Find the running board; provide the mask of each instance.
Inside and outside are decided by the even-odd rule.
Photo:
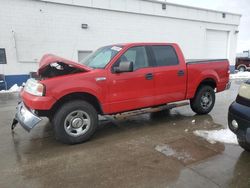
[[[172,103],[168,104],[155,107],[150,108],[146,108],[138,110],[131,111],[122,113],[120,113],[112,116],[116,119],[124,119],[131,116],[141,115],[141,114],[157,112],[165,110],[173,109],[173,108],[185,106],[189,105],[189,102],[180,102],[176,103]]]

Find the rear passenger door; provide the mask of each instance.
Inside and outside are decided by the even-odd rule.
[[[186,66],[180,64],[178,57],[174,48],[170,45],[153,45],[155,46],[151,46],[151,54],[153,57],[156,66],[154,71],[155,85],[155,100],[156,104],[160,104],[178,101],[183,100],[185,99],[186,91],[186,77],[187,73],[185,72]]]

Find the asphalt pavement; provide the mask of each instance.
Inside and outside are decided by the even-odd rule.
[[[215,107],[210,114],[201,116],[195,115],[189,106],[177,108],[167,112],[140,115],[123,120],[117,120],[110,118],[100,120],[100,124],[97,132],[91,140],[85,143],[71,146],[62,144],[55,140],[52,126],[46,118],[29,133],[24,130],[21,126],[17,126],[13,133],[10,128],[18,98],[18,94],[0,94],[0,184],[0,188],[15,187],[88,187],[116,188],[129,187],[193,187],[211,188],[216,187],[250,187],[250,153],[245,152],[237,145],[218,143],[212,144],[201,138],[194,135],[193,130],[211,130],[227,128],[227,111],[230,104],[236,97],[240,82],[234,80],[230,90],[217,94]],[[165,145],[171,147],[177,154],[169,155],[159,152],[156,147]]]

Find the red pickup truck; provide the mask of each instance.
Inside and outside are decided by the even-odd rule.
[[[130,43],[126,44],[111,45],[103,47],[94,52],[80,63],[78,63],[52,55],[45,55],[41,60],[38,72],[39,79],[29,79],[21,93],[22,102],[20,102],[18,106],[14,124],[18,122],[27,130],[29,131],[40,122],[42,116],[48,117],[52,123],[55,131],[56,138],[64,143],[71,144],[81,143],[89,139],[94,133],[98,124],[98,115],[113,115],[145,108],[152,108],[183,100],[190,100],[190,105],[193,111],[198,114],[208,114],[212,109],[215,102],[215,92],[221,92],[229,87],[229,64],[227,59],[213,60],[199,60],[186,62],[182,53],[178,45],[173,43]]]

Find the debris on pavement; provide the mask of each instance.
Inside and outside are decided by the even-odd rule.
[[[179,160],[181,160],[185,162],[186,161],[188,161],[193,160],[191,156],[188,152],[182,151],[176,151],[168,145],[157,145],[155,148],[155,150],[162,153],[163,154],[168,157],[173,157]]]
[[[17,86],[19,85],[15,84],[8,90],[1,90],[0,93],[11,93],[20,92],[20,91],[22,87],[23,86]]]

